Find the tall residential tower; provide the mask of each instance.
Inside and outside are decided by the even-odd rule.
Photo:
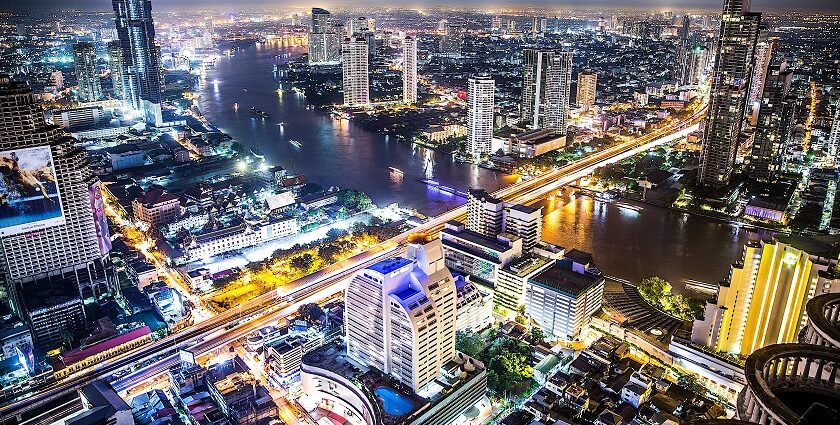
[[[411,104],[417,102],[417,39],[412,36],[406,36],[403,42],[403,102]]]
[[[162,125],[161,101],[162,103],[160,53],[154,42],[155,38],[155,31],[152,16],[152,6],[150,0],[113,0],[113,7],[118,38],[122,49],[123,71],[123,88],[125,92],[125,98],[129,105],[138,110],[144,111],[146,122],[155,125]]]
[[[490,154],[492,137],[495,95],[495,80],[488,76],[476,76],[468,80],[467,151],[476,161],[483,155]]]
[[[535,129],[553,129],[557,135],[566,135],[566,123],[568,115],[572,61],[572,53],[555,50],[535,49],[525,49],[524,54],[523,82],[521,112],[522,120]]]
[[[79,98],[83,101],[95,101],[100,99],[102,90],[96,63],[96,53],[93,45],[86,42],[78,42],[73,46],[74,64],[75,71],[79,87]]]
[[[370,104],[369,93],[368,57],[368,46],[365,37],[347,37],[342,45],[343,92],[344,100],[344,105],[353,107],[362,106],[366,106]]]

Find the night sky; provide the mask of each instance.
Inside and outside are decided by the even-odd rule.
[[[533,5],[546,7],[553,6],[567,6],[572,5],[581,8],[639,7],[676,10],[683,8],[698,9],[702,8],[715,9],[721,8],[722,0],[605,0],[574,2],[567,0],[504,0],[499,1],[479,0],[458,0],[454,1],[436,0],[387,0],[383,1],[369,0],[335,1],[266,0],[153,0],[153,7],[161,9],[175,8],[226,7],[240,8],[255,7],[278,7],[287,5],[304,7],[319,6],[327,7],[337,4],[344,6],[356,5],[361,6],[381,4],[406,7],[413,6],[451,6],[460,5],[468,7],[487,8],[498,7],[502,5]],[[78,9],[109,9],[111,4],[110,0],[0,0],[0,9],[37,9],[41,10],[69,8]],[[840,10],[840,0],[799,0],[795,2],[788,0],[753,0],[752,11],[771,10]]]

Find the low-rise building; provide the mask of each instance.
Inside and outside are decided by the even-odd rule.
[[[169,193],[159,188],[153,188],[132,201],[132,207],[135,219],[145,223],[150,226],[154,226],[166,223],[177,218],[180,213],[180,202],[177,196]]]
[[[84,425],[97,424],[120,425],[135,425],[131,407],[122,399],[108,382],[99,380],[86,385],[78,389],[79,398],[82,405],[81,410],[55,423],[64,425]]]
[[[251,373],[245,363],[238,355],[231,359],[208,367],[205,377],[208,392],[228,419],[236,425],[254,425],[277,417],[278,409],[267,389],[261,385]]]
[[[566,146],[566,135],[558,136],[553,129],[536,129],[510,136],[507,140],[507,150],[510,155],[515,157],[530,158],[560,149]]]
[[[457,290],[456,325],[457,330],[467,330],[475,332],[482,330],[489,326],[493,323],[493,295],[492,290],[479,286],[461,276],[455,276],[455,281]]]
[[[525,286],[529,279],[545,270],[553,265],[555,260],[547,257],[535,254],[529,254],[516,259],[499,271],[494,290],[494,302],[499,312],[504,316],[508,316],[515,314],[519,311],[520,306],[524,305]]]
[[[184,253],[188,261],[207,259],[220,254],[256,245],[259,240],[259,235],[244,222],[239,223],[220,229],[207,231],[197,235],[192,235],[188,237],[184,244]]]
[[[522,241],[519,237],[507,234],[503,234],[493,238],[468,229],[464,224],[456,221],[449,221],[445,226],[440,235],[443,246],[446,266],[452,271],[471,276],[472,280],[492,288],[497,279],[497,272],[516,258],[522,255]]]
[[[320,346],[324,343],[323,335],[317,332],[309,332],[292,335],[287,335],[269,342],[265,344],[266,353],[265,358],[269,378],[275,385],[282,386],[298,376],[303,355],[309,351]]]

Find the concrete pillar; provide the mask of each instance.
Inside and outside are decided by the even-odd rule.
[[[758,422],[761,424],[767,424],[768,422],[768,415],[766,410],[762,409],[761,412],[760,418]]]

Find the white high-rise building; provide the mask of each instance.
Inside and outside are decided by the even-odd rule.
[[[369,95],[368,54],[368,45],[365,37],[347,37],[342,45],[343,93],[345,106],[366,106],[370,104]]]
[[[576,102],[587,110],[596,103],[597,74],[594,71],[586,70],[578,73],[577,88]]]
[[[514,204],[507,207],[505,213],[503,227],[504,232],[517,236],[522,239],[522,245],[523,251],[528,252],[541,241],[542,216],[542,212],[541,208],[535,208],[524,205]]]
[[[835,163],[837,163],[836,156],[840,147],[840,107],[838,107],[834,117],[833,122],[828,140],[827,149],[829,155],[834,157]]]
[[[504,202],[493,197],[482,189],[471,189],[468,191],[467,204],[468,209],[467,220],[467,228],[475,232],[491,238],[494,238],[503,232],[504,220]]]
[[[441,240],[411,240],[406,257],[384,260],[361,271],[351,281],[345,294],[345,318],[347,353],[350,358],[390,375],[416,392],[422,391],[438,377],[442,366],[455,357],[455,344],[457,293],[455,280],[445,266]]]
[[[96,53],[93,45],[86,42],[80,42],[73,45],[74,62],[74,66],[79,88],[79,98],[83,101],[96,101],[100,99],[102,90],[96,63]]]
[[[414,36],[406,36],[403,43],[403,101],[406,103],[417,103],[417,40]]]
[[[552,129],[559,135],[565,135],[569,104],[572,62],[572,53],[557,50],[537,49],[524,49],[524,58],[522,100],[520,113],[522,120],[534,129]]]
[[[444,57],[457,58],[461,58],[464,35],[462,26],[447,23],[445,26],[445,34],[440,41],[440,55]]]
[[[478,76],[468,79],[468,91],[467,146],[468,152],[474,159],[479,160],[482,155],[490,154],[493,131],[493,122],[495,97],[495,80],[488,76]]]

